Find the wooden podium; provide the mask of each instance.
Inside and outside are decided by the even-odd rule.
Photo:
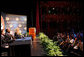
[[[32,28],[34,27],[30,28],[29,29],[29,35],[31,35],[33,39],[33,41],[36,37],[36,28]]]

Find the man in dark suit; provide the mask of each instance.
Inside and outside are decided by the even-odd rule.
[[[6,29],[5,37],[7,42],[9,43],[10,42],[16,39],[15,38],[14,36],[10,34],[10,29]]]

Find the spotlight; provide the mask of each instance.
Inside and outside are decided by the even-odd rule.
[[[9,17],[6,17],[7,22],[9,19]]]
[[[22,32],[20,29],[20,34]]]
[[[19,21],[19,18],[16,18],[16,21]]]
[[[10,34],[13,34],[12,30],[11,32],[10,30]]]
[[[19,27],[22,27],[21,23],[20,25],[19,23]]]
[[[10,28],[14,26],[12,25],[10,25]]]
[[[24,20],[25,21],[27,21],[26,17]]]
[[[28,29],[26,28],[25,26],[24,30]]]
[[[54,6],[53,9],[54,10],[55,10]]]

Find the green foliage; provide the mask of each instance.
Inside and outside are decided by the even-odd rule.
[[[29,35],[29,32],[27,32],[27,35]]]
[[[42,46],[43,44],[44,50],[45,50],[47,54],[45,55],[50,56],[63,56],[62,52],[59,46],[57,46],[57,42],[58,44],[57,40],[56,42],[53,42],[53,40],[49,39],[48,36],[47,36],[43,33],[39,33],[39,37],[41,41]]]
[[[18,35],[23,35],[21,33]]]

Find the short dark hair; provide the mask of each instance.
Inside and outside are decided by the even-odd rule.
[[[6,32],[10,33],[10,30],[8,29],[6,29]]]

